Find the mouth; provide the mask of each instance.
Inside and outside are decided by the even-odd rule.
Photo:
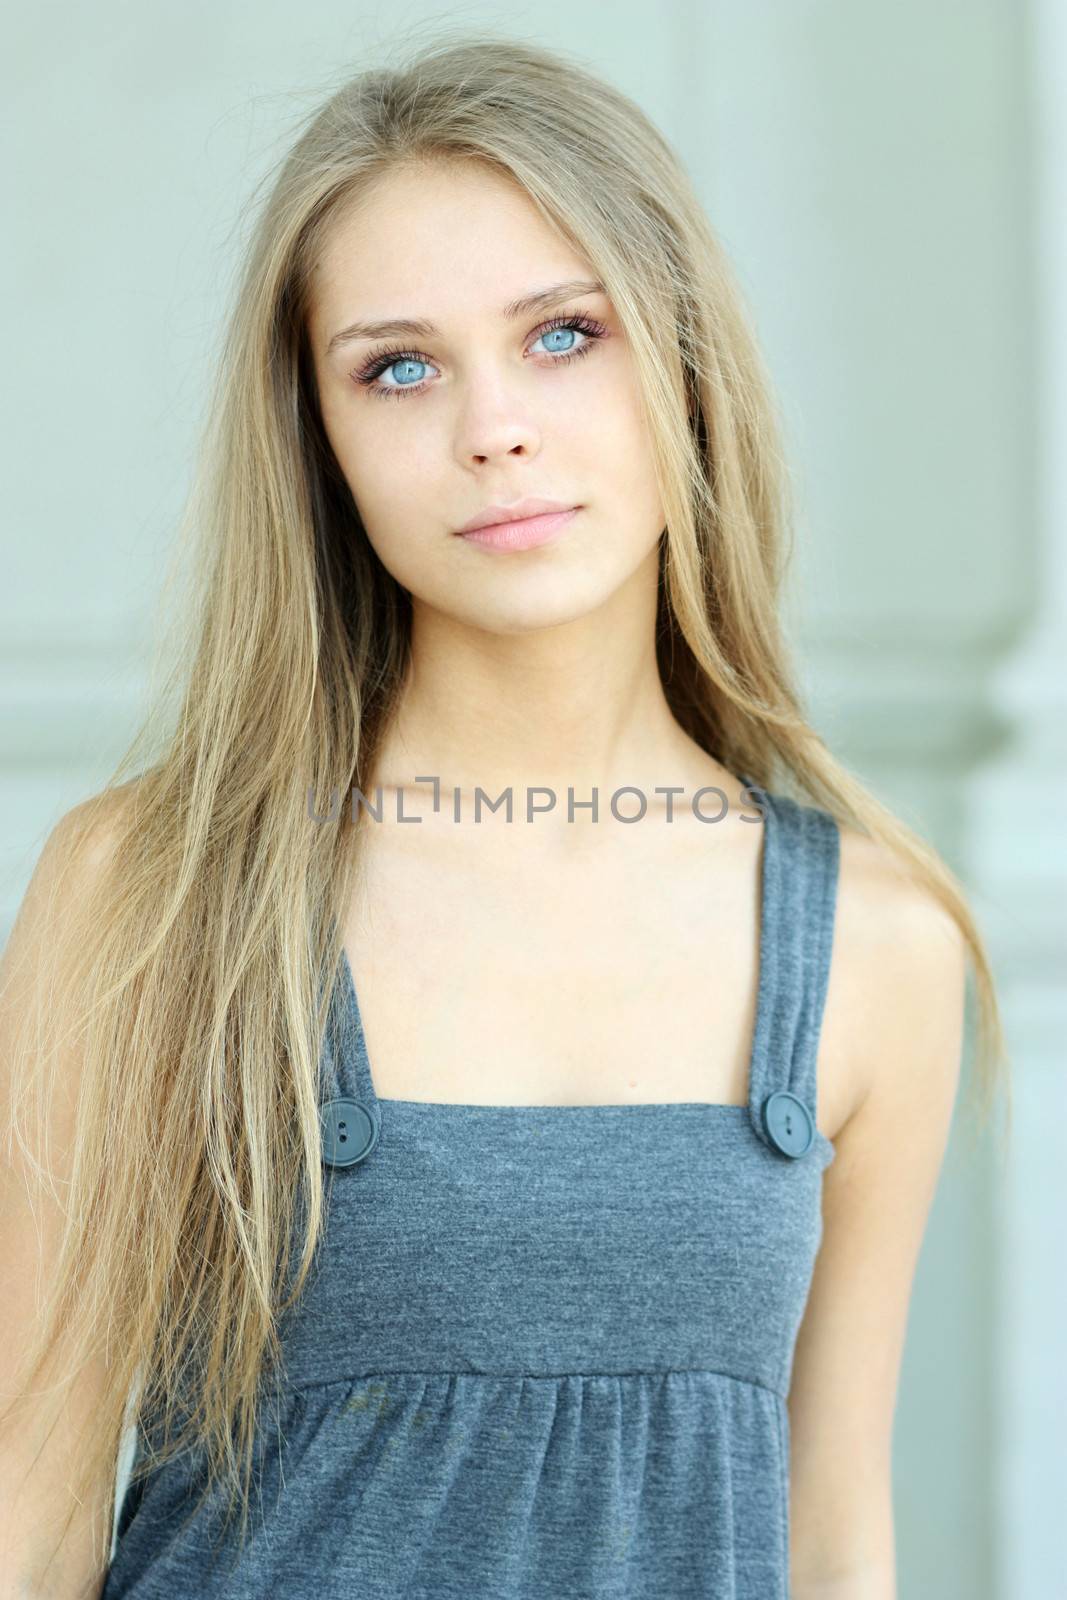
[[[457,535],[468,542],[499,550],[524,550],[552,542],[560,535],[582,507],[576,506],[568,509],[483,526]]]

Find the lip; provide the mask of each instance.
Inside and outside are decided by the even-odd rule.
[[[500,550],[524,550],[549,543],[559,536],[580,508],[576,506],[557,511],[500,522],[486,524],[461,532],[458,536],[469,542]]]
[[[573,508],[569,503],[538,497],[526,497],[507,504],[490,504],[464,524],[457,532],[464,534],[489,526],[505,525],[517,521],[529,519],[545,514],[563,512]]]

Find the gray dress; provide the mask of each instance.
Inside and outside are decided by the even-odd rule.
[[[428,1103],[376,1096],[347,959],[323,1047],[323,1135],[330,1216],[312,1282],[284,1322],[285,1380],[280,1409],[259,1446],[251,1528],[242,1550],[232,1533],[217,1546],[212,1502],[188,1520],[195,1468],[171,1462],[127,1495],[102,1600],[261,1599],[319,1600],[781,1600],[789,1595],[789,1390],[795,1342],[822,1234],[821,1179],[835,1148],[816,1126],[816,1048],[831,956],[840,844],[837,823],[826,811],[758,790],[764,810],[758,1003],[747,1103],[514,1106]]]

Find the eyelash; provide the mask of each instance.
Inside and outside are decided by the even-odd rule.
[[[375,381],[390,365],[403,360],[411,360],[430,364],[424,356],[412,350],[386,350],[373,353],[364,366],[351,373],[352,378],[372,394],[385,398],[400,398],[413,393],[420,393],[426,386],[426,379],[416,385],[396,386],[381,386]],[[534,340],[558,328],[575,328],[586,336],[586,342],[569,351],[557,354],[548,353],[550,364],[561,365],[581,357],[590,352],[607,331],[603,324],[582,315],[555,317],[535,330]]]

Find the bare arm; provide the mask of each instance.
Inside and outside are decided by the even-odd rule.
[[[828,1001],[842,1007],[853,1052],[861,1059],[864,1094],[835,1141],[836,1155],[823,1180],[823,1236],[795,1355],[789,1402],[791,1441],[791,1567],[795,1600],[897,1600],[891,1477],[892,1428],[913,1277],[948,1138],[961,1066],[966,946],[954,920],[922,891],[887,870],[879,848],[854,833],[843,841],[840,916]],[[844,961],[838,967],[836,945],[840,937]]]
[[[85,883],[85,873],[99,870],[107,855],[107,825],[96,824],[74,869],[71,845],[85,835],[83,806],[66,814],[49,835],[26,892],[0,964],[0,1125],[4,1135],[0,1164],[0,1400],[7,1402],[17,1391],[16,1360],[36,1322],[38,1298],[59,1238],[61,1214],[56,1198],[38,1186],[31,1201],[27,1163],[18,1143],[12,1137],[11,1063],[16,1044],[45,993],[51,931]],[[0,1600],[25,1600],[46,1595],[62,1600],[98,1600],[107,1574],[92,1554],[92,1535],[111,1520],[114,1482],[103,1483],[89,1502],[79,1506],[65,1545],[44,1578],[41,1573],[72,1500],[67,1486],[84,1431],[92,1427],[95,1401],[105,1377],[101,1365],[84,1369],[72,1385],[49,1395],[47,1378],[36,1380],[33,1399],[24,1398],[13,1418],[0,1429]],[[61,1058],[49,1119],[51,1168],[60,1197],[73,1136],[79,1062],[68,1055]]]

